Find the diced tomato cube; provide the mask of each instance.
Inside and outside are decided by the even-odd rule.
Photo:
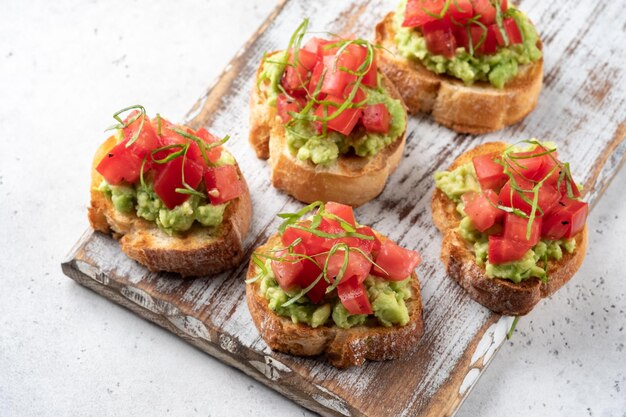
[[[563,238],[570,238],[576,235],[584,228],[588,214],[588,204],[577,200],[570,199],[566,197],[558,203],[554,209],[543,218],[542,231],[542,236],[546,238],[555,240]]]
[[[166,206],[171,209],[183,203],[189,198],[188,194],[177,193],[176,189],[180,188],[184,188],[183,181],[183,159],[184,161],[184,180],[192,189],[196,189],[202,180],[203,166],[191,159],[185,158],[181,156],[159,166],[157,175],[154,182],[154,190]]]
[[[277,112],[285,124],[292,119],[290,112],[299,113],[306,104],[305,98],[296,98],[296,100],[292,100],[283,94],[279,94],[277,98]]]
[[[356,76],[342,69],[344,67],[354,71],[358,68],[357,57],[349,54],[344,53],[338,58],[334,55],[323,56],[323,61],[326,71],[323,79],[321,92],[333,96],[342,96],[346,86],[356,80]]]
[[[378,88],[378,78],[377,59],[375,55],[371,64],[368,72],[363,76],[362,83],[364,85],[371,88]]]
[[[327,40],[320,38],[314,37],[308,40],[302,49],[303,49],[320,56],[323,55],[322,49],[325,45],[332,44],[334,41]]]
[[[530,214],[533,206],[528,202],[524,200],[524,195],[531,203],[535,197],[531,190],[536,184],[521,177],[516,178],[517,187],[525,191],[521,192],[511,188],[511,181],[507,182],[502,188],[499,195],[499,200],[504,206],[520,209],[526,214]],[[561,193],[553,186],[549,184],[545,184],[539,189],[537,205],[544,214],[549,212],[557,203],[561,197]],[[536,214],[541,214],[538,210]]]
[[[486,25],[490,25],[496,22],[496,8],[492,5],[490,0],[473,0],[473,7],[475,16],[480,15],[479,20],[482,24]]]
[[[208,145],[218,142],[220,140],[211,134],[204,128],[200,128],[195,134],[204,141]],[[211,163],[216,163],[220,159],[222,150],[222,146],[216,146],[206,151],[207,157]]]
[[[361,116],[363,110],[352,108],[346,108],[337,116],[327,121],[327,127],[332,130],[336,131],[345,135],[349,135]],[[344,100],[334,96],[329,96],[324,100],[336,103],[336,107],[332,105],[319,105],[314,112],[314,115],[321,118],[329,117],[334,114],[341,104],[343,104]],[[325,115],[324,108],[326,108],[326,113]]]
[[[541,236],[542,222],[542,218],[538,217],[534,218],[531,227],[530,239],[526,239],[527,235],[529,219],[518,216],[512,213],[506,213],[504,224],[504,231],[503,235],[505,239],[530,245],[532,247],[536,245],[539,241]]]
[[[473,7],[470,0],[455,0],[451,2],[447,15],[454,24],[465,24],[468,20],[472,18],[474,14]]]
[[[451,29],[446,30],[438,30],[425,34],[426,46],[431,53],[435,55],[441,55],[450,58],[454,57],[457,49],[457,41]]]
[[[488,261],[492,264],[499,264],[511,262],[519,260],[533,247],[529,244],[526,244],[511,240],[506,239],[504,236],[490,235],[488,239]]]
[[[403,27],[419,27],[429,22],[436,20],[438,15],[442,12],[446,1],[444,0],[408,0],[405,10],[404,16],[404,20],[402,24]]]
[[[385,104],[381,103],[366,106],[363,111],[362,121],[366,130],[370,132],[386,134],[389,132],[390,120],[390,114]]]
[[[477,25],[471,25],[468,27],[459,27],[456,31],[456,36],[458,44],[469,51],[470,49],[470,41],[475,54],[480,55],[487,55],[495,53],[497,50],[497,42],[494,28],[490,26],[484,28]]]
[[[355,277],[340,284],[337,288],[337,292],[343,306],[347,309],[350,314],[372,314],[373,312],[368,296],[367,291],[363,283],[359,283]]]
[[[512,172],[517,175],[522,176],[526,179],[536,181],[540,180],[539,176],[543,171],[542,169],[544,161],[544,156],[539,156],[533,151],[528,152],[511,153],[507,159],[507,162]]]
[[[288,61],[288,64],[285,69],[281,81],[282,86],[292,95],[297,95],[306,93],[306,87],[308,84],[309,76],[309,72],[312,71],[317,61],[317,55],[302,48],[298,53],[298,61],[297,65],[294,65],[294,55],[291,51]]]
[[[151,124],[150,120],[145,114],[137,118],[134,122],[130,123],[127,127],[123,129],[124,136],[126,141],[129,141],[139,132],[136,140],[129,147],[141,160],[151,151],[155,149],[159,146],[158,138]],[[134,111],[127,119],[128,120],[138,112]]]
[[[498,204],[498,196],[492,189],[488,189],[480,193],[471,192],[463,194],[462,199],[464,206],[464,210],[472,222],[475,228],[481,232],[485,231],[504,218],[505,212],[497,208]]]
[[[371,262],[367,258],[357,251],[348,251],[348,261],[347,266],[341,279],[342,283],[352,278],[356,278],[359,283],[362,283],[367,277],[372,267]],[[315,260],[323,267],[327,261],[327,276],[332,282],[339,276],[345,257],[345,251],[341,250],[329,255],[323,254],[315,256]]]
[[[473,161],[474,168],[479,182],[483,190],[491,189],[497,191],[499,191],[504,184],[510,179],[504,172],[504,167],[493,160],[498,157],[499,154],[493,154],[481,155],[474,158]]]
[[[334,202],[327,202],[325,205],[325,211],[334,215],[342,219],[351,225],[351,226],[356,227],[356,222],[352,206]],[[329,221],[334,221],[333,219]]]
[[[323,60],[318,60],[313,70],[312,74],[310,78],[308,88],[307,90],[310,96],[315,96],[316,89],[321,88],[321,77],[325,68]],[[326,95],[320,91],[316,97],[316,98],[321,99]]]
[[[243,190],[243,186],[236,169],[235,166],[229,165],[225,165],[217,167],[212,167],[207,169],[204,176],[207,193],[212,205],[221,204],[236,198],[240,196]]]
[[[510,17],[503,19],[503,28],[507,36],[509,44],[507,45],[503,36],[499,29],[496,32],[496,39],[499,46],[505,46],[518,44],[522,43],[522,36],[517,24],[514,19]]]
[[[421,257],[418,252],[409,250],[401,247],[394,242],[385,238],[381,245],[380,250],[375,259],[376,266],[372,269],[372,274],[391,281],[400,281],[405,279],[410,276],[421,261]]]
[[[305,269],[302,262],[301,263],[302,258],[294,254],[291,254],[286,250],[275,252],[274,256],[282,261],[274,260],[270,262],[273,273],[279,285],[283,290],[287,291],[299,284],[300,277]]]
[[[126,147],[127,141],[124,140],[112,148],[97,165],[96,169],[106,180],[109,184],[118,185],[125,182],[131,184],[135,183],[139,179],[142,162],[142,159]]]

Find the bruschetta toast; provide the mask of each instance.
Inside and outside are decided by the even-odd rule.
[[[247,273],[246,298],[255,325],[270,348],[299,356],[325,355],[330,364],[340,368],[361,364],[366,360],[386,360],[401,357],[412,350],[423,333],[422,308],[419,283],[414,270],[420,260],[418,253],[400,247],[392,241],[369,228],[356,223],[351,207],[331,202],[325,204],[318,202],[290,216],[282,215],[286,220],[275,235],[255,250]]]
[[[380,56],[380,68],[396,85],[411,113],[421,112],[430,114],[436,122],[460,133],[481,134],[501,129],[520,121],[535,108],[543,84],[543,71],[542,44],[532,23],[523,13],[503,0],[499,2],[488,0],[405,0],[400,3],[396,12],[388,14],[376,27],[375,42],[383,46]]]
[[[510,146],[502,142],[485,143],[460,156],[447,171],[435,173],[436,187],[432,200],[433,221],[443,235],[441,258],[449,276],[454,279],[477,301],[497,313],[511,315],[526,315],[542,299],[552,294],[566,283],[580,267],[585,257],[587,238],[586,219],[589,205],[581,201],[581,194],[569,171],[569,165],[559,161],[555,145],[531,140],[520,145]]]
[[[251,214],[251,202],[246,182],[233,156],[222,146],[223,142],[203,129],[195,130],[173,124],[158,116],[150,121],[142,106],[133,106],[134,111],[123,121],[119,116],[115,134],[107,139],[98,149],[94,157],[91,175],[91,202],[88,212],[90,224],[95,230],[115,236],[126,254],[152,271],[165,271],[177,273],[183,276],[203,276],[218,273],[238,265],[244,256],[242,242],[249,229]]]

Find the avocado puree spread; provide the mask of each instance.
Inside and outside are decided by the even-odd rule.
[[[275,278],[271,267],[270,260],[266,260],[267,273],[260,279],[259,293],[267,299],[269,308],[277,314],[291,319],[293,323],[304,323],[314,328],[327,324],[334,325],[345,329],[365,324],[369,315],[351,315],[344,307],[335,293],[328,294],[323,303],[317,304],[312,303],[308,297],[302,297],[294,303],[286,306],[282,305],[301,291],[298,287],[287,292],[280,288]],[[386,281],[371,275],[364,282],[375,317],[382,326],[405,325],[409,322],[409,315],[405,300],[411,297],[410,278],[396,282]],[[332,319],[332,323],[328,322]]]
[[[114,186],[103,179],[97,190],[104,193],[112,202],[116,210],[123,213],[131,213],[134,209],[137,216],[156,223],[159,228],[170,235],[190,229],[195,221],[206,227],[216,227],[222,223],[224,212],[228,204],[212,205],[204,198],[191,194],[186,201],[172,209],[168,209],[155,192],[150,181],[146,181],[144,185],[140,183],[133,185],[124,185]],[[227,151],[223,150],[221,156],[215,165],[233,165],[236,161]]]
[[[497,88],[501,88],[518,74],[519,65],[529,64],[541,58],[542,54],[541,50],[537,47],[538,35],[535,28],[528,18],[520,11],[509,5],[509,13],[513,12],[522,36],[523,43],[499,48],[494,55],[471,56],[465,48],[461,47],[457,48],[455,57],[450,58],[440,55],[433,55],[428,51],[425,39],[419,31],[414,28],[402,27],[407,0],[402,0],[399,5],[394,18],[395,39],[398,52],[405,58],[418,60],[431,71],[440,74],[444,73],[460,79],[467,84],[471,84],[477,81],[487,81]]]
[[[352,149],[356,155],[363,157],[374,156],[400,136],[405,131],[406,125],[405,111],[400,100],[393,99],[381,85],[380,74],[377,89],[370,88],[362,85],[361,89],[367,94],[367,105],[384,103],[390,114],[389,132],[385,134],[367,132],[363,129],[357,129],[348,136],[329,130],[326,136],[322,137],[317,134],[310,122],[302,120],[295,120],[284,130],[290,151],[301,161],[309,160],[316,165],[331,165],[342,155],[346,154]],[[282,52],[268,57],[264,63],[262,71],[259,77],[259,83],[268,80],[269,82],[265,90],[269,104],[275,106],[277,97],[280,92],[279,85],[285,66],[286,54]]]
[[[464,214],[461,196],[465,193],[471,191],[480,192],[480,186],[477,180],[472,161],[451,171],[435,172],[435,181],[436,187],[446,194],[450,199],[457,203],[457,210],[462,217],[458,228],[458,232],[464,240],[473,246],[477,265],[485,267],[486,275],[491,278],[501,278],[510,280],[517,283],[532,277],[536,277],[542,280],[547,280],[547,267],[537,265],[541,260],[561,260],[564,251],[568,253],[573,253],[576,247],[576,242],[574,238],[563,240],[553,240],[543,239],[519,260],[512,262],[495,265],[488,262],[488,235],[475,229],[469,217]]]

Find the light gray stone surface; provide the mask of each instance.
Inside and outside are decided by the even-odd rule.
[[[88,176],[92,153],[104,138],[114,110],[136,103],[179,121],[274,6],[274,1],[189,1],[176,5],[168,1],[24,1],[4,0],[0,6],[0,280],[0,416],[173,415],[177,416],[310,415],[307,411],[148,322],[79,286],[61,274],[59,263],[87,226]],[[590,250],[582,269],[569,285],[522,320],[513,339],[506,343],[457,416],[555,416],[624,416],[626,408],[626,306],[625,252],[626,240],[626,170],[622,170],[590,218]]]

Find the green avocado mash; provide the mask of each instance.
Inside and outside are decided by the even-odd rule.
[[[177,232],[183,232],[191,228],[194,222],[197,221],[204,226],[210,226],[215,227],[220,225],[223,219],[223,214],[228,203],[217,205],[213,205],[195,195],[191,195],[188,200],[172,209],[167,208],[153,190],[152,186],[149,182],[144,186],[138,184],[134,186],[113,186],[103,180],[98,189],[112,199],[115,209],[123,213],[130,213],[135,208],[137,216],[156,223],[159,228],[171,235]]]
[[[451,171],[435,172],[435,186],[442,191],[453,201],[457,203],[457,210],[462,217],[458,227],[458,232],[464,240],[473,246],[477,265],[485,267],[486,275],[491,278],[499,278],[508,279],[516,283],[532,277],[536,277],[542,280],[547,280],[547,269],[544,262],[551,259],[558,260],[562,258],[564,249],[567,253],[573,253],[576,247],[576,242],[574,238],[563,240],[551,240],[543,239],[534,247],[526,253],[522,259],[513,262],[495,265],[489,263],[488,256],[488,236],[474,228],[470,218],[465,215],[460,195],[470,191],[481,191],[478,183],[472,161]]]
[[[212,205],[205,199],[198,196],[192,195],[182,204],[171,209],[167,208],[155,192],[150,181],[146,181],[144,186],[139,183],[132,185],[125,185],[113,186],[103,179],[97,190],[103,192],[112,202],[116,210],[123,213],[130,213],[135,209],[137,216],[156,223],[159,228],[170,235],[186,231],[191,228],[195,221],[206,227],[218,227],[222,222],[224,213],[228,203],[217,205]],[[228,152],[223,150],[220,159],[216,162],[216,166],[235,165],[235,158]]]
[[[309,160],[316,165],[331,165],[342,155],[353,149],[355,154],[361,157],[374,156],[400,136],[406,129],[406,113],[400,100],[394,99],[381,87],[374,89],[362,85],[363,90],[367,96],[367,105],[384,103],[390,114],[390,128],[387,134],[372,133],[359,129],[348,136],[330,130],[325,137],[319,136],[309,121],[295,121],[286,128],[286,138],[290,151],[301,161]],[[269,57],[264,63],[262,71],[258,78],[259,86],[264,85],[269,104],[276,105],[276,98],[280,92],[279,85],[285,65],[287,55],[282,52]],[[269,81],[267,85],[263,84],[265,80]],[[381,85],[379,74],[379,86]]]
[[[351,315],[344,307],[335,293],[328,294],[324,304],[315,305],[305,296],[294,303],[287,306],[282,305],[301,291],[298,287],[286,292],[280,288],[275,278],[271,267],[270,260],[266,260],[267,274],[264,274],[260,280],[259,291],[268,301],[268,305],[271,310],[282,316],[289,317],[293,323],[304,323],[314,328],[327,324],[330,318],[337,327],[346,328],[365,324],[370,316],[366,315]],[[370,275],[364,282],[375,317],[382,326],[405,325],[409,322],[408,310],[404,301],[411,297],[410,277],[403,281],[395,282],[386,281]]]
[[[500,48],[494,55],[474,56],[470,55],[463,47],[457,48],[455,57],[450,58],[440,55],[433,55],[428,51],[425,38],[414,28],[402,27],[406,5],[406,0],[402,0],[399,5],[394,20],[395,38],[398,51],[404,58],[420,60],[429,70],[439,74],[447,74],[460,79],[467,84],[471,84],[476,81],[488,81],[497,88],[502,88],[505,84],[516,76],[520,65],[529,64],[541,58],[542,54],[541,50],[537,47],[538,35],[535,28],[528,18],[521,12],[513,7],[509,6],[508,14],[513,14],[522,35],[523,43]]]

